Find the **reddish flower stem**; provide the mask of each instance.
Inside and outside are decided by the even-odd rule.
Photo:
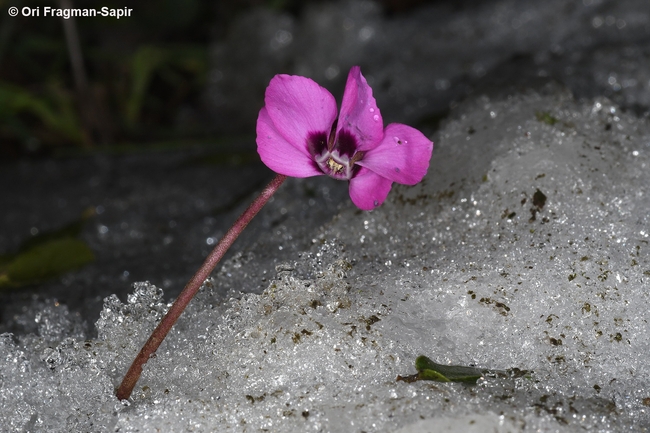
[[[261,209],[278,189],[287,176],[278,174],[240,216],[215,247],[195,274],[186,285],[162,320],[153,332],[136,357],[116,392],[117,398],[121,400],[129,398],[136,383],[141,375],[143,366],[156,351],[164,339],[184,310],[230,247],[252,219]]]

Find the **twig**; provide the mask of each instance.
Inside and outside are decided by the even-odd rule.
[[[203,264],[187,284],[142,348],[131,365],[116,393],[117,398],[121,400],[129,398],[136,383],[141,375],[143,366],[156,351],[166,336],[209,275],[247,225],[277,190],[286,178],[286,176],[278,174],[242,214],[215,247]]]

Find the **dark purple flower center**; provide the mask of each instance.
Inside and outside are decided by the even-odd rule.
[[[343,180],[349,180],[356,174],[360,167],[354,163],[362,159],[364,152],[357,152],[357,143],[355,137],[347,131],[342,128],[336,136],[336,127],[337,123],[335,122],[330,132],[329,138],[326,132],[311,133],[308,139],[308,148],[317,167],[324,173],[336,179]]]

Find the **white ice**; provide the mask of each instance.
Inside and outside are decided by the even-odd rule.
[[[299,19],[267,11],[250,13],[234,23],[226,44],[215,44],[209,95],[220,123],[238,125],[255,120],[265,82],[286,65],[323,83],[341,87],[349,65],[362,64],[387,120],[410,121],[445,112],[451,100],[459,100],[433,139],[436,144],[428,176],[414,188],[395,186],[384,206],[370,213],[353,209],[342,190],[322,183],[315,197],[329,196],[330,204],[305,203],[305,184],[322,180],[289,180],[260,215],[263,229],[252,245],[216,270],[145,370],[130,401],[118,402],[113,393],[133,358],[168,306],[161,290],[145,282],[136,284],[127,300],[109,296],[96,323],[97,337],[88,341],[79,316],[57,301],[37,299],[12,317],[25,333],[0,334],[0,431],[5,432],[260,432],[597,432],[650,431],[650,330],[648,308],[650,293],[650,127],[647,117],[636,117],[650,106],[648,39],[650,11],[646,0],[492,1],[462,10],[436,5],[387,20],[375,2],[363,1],[315,2]],[[477,385],[395,380],[415,373],[414,360],[421,354],[443,364],[473,366],[506,373],[497,377],[485,376]],[[296,224],[278,221],[277,214],[316,216]],[[151,274],[151,281],[169,281],[170,275]],[[330,201],[340,196],[343,203],[337,212]],[[567,86],[547,84],[549,76]],[[331,208],[331,222],[320,223]]]
[[[2,431],[237,432],[439,432],[496,431],[501,432],[646,431],[650,426],[650,387],[648,310],[650,273],[650,130],[646,120],[624,113],[604,98],[578,103],[559,87],[550,86],[539,92],[525,92],[494,100],[482,96],[457,108],[435,138],[436,146],[428,176],[417,187],[395,187],[383,207],[368,214],[346,207],[322,228],[313,227],[311,248],[278,267],[263,294],[236,294],[224,299],[218,285],[223,275],[206,284],[147,367],[129,402],[118,402],[113,392],[136,352],[167,307],[160,290],[146,283],[137,284],[126,303],[109,296],[97,324],[98,338],[84,341],[78,335],[64,305],[45,305],[37,317],[38,333],[27,335],[3,334],[0,338],[0,394]],[[440,363],[473,366],[507,372],[506,376],[482,378],[476,386],[424,381],[406,383],[395,378],[415,374],[414,360],[422,354]],[[290,193],[280,191],[277,200],[291,200]],[[238,257],[224,265],[236,268]],[[254,268],[255,260],[238,265]]]

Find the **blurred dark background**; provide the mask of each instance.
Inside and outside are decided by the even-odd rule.
[[[232,1],[176,0],[128,2],[85,0],[54,1],[0,1],[3,14],[0,19],[0,158],[6,161],[21,158],[40,158],[115,148],[139,148],[164,143],[174,148],[200,143],[205,144],[225,133],[251,133],[245,130],[227,127],[216,128],[212,113],[206,102],[206,90],[211,67],[210,47],[226,39],[231,25],[252,8],[264,8],[279,14],[299,16],[306,5],[318,2],[298,0],[246,0]],[[133,8],[131,15],[123,18],[105,17],[63,19],[43,16],[45,6],[59,8],[66,5],[77,8]],[[388,15],[404,13],[428,3],[439,3],[443,0],[381,0],[382,13]],[[9,6],[40,8],[41,17],[9,16],[6,11]],[[449,2],[460,8],[473,2],[460,2]]]

